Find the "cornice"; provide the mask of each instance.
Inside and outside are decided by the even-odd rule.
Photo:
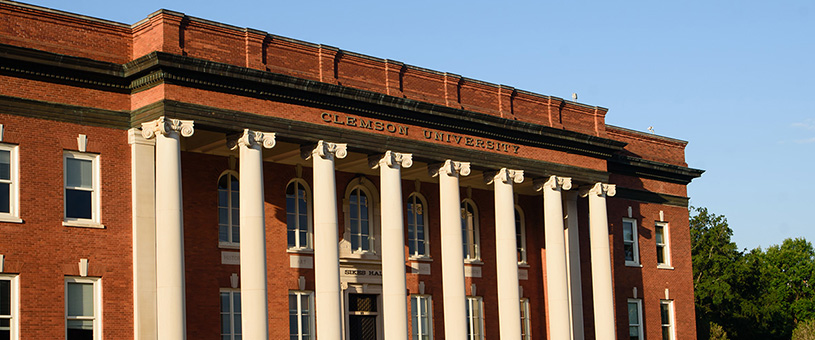
[[[612,173],[634,176],[687,185],[694,179],[700,177],[704,172],[704,170],[647,160],[639,158],[622,155],[614,155],[608,162],[608,171]]]
[[[616,190],[616,194],[613,198],[630,200],[648,203],[652,203],[676,206],[685,207],[689,207],[689,198],[687,197],[665,194],[657,193],[646,191],[621,187],[617,185]]]

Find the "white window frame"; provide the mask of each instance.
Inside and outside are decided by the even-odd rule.
[[[234,213],[232,193],[237,191],[239,196],[239,188],[232,188],[232,181],[227,177],[227,206],[225,207],[227,210],[227,241],[220,240],[220,229],[221,225],[220,220],[220,209],[223,208],[219,199],[217,203],[218,211],[218,228],[219,238],[218,236],[219,247],[224,248],[228,248],[239,249],[241,243],[233,241],[233,229],[238,227],[238,232],[240,232],[240,218],[238,215],[238,225],[233,225]],[[221,190],[218,183],[226,176],[232,176],[238,181],[238,185],[240,188],[240,179],[238,171],[228,170],[221,173],[216,183],[219,192]],[[237,209],[239,215],[240,208],[239,206]]]
[[[19,279],[17,275],[0,274],[0,281],[10,281],[10,315],[0,315],[0,319],[9,319],[10,337],[11,340],[19,340]]]
[[[467,340],[485,340],[484,327],[484,317],[483,298],[479,296],[467,296],[466,299],[467,323],[468,331]],[[473,306],[478,306],[478,315],[472,315]],[[474,328],[478,326],[478,329]]]
[[[287,243],[287,247],[289,251],[295,252],[304,251],[308,252],[313,251],[313,205],[312,192],[307,182],[301,178],[295,178],[288,182],[285,190],[288,191],[289,186],[300,184],[306,192],[307,213],[306,240],[306,245],[299,244],[299,235],[295,237],[295,242],[294,246],[288,246],[288,240]],[[299,225],[299,216],[301,212],[299,210],[299,205],[295,205],[295,213],[298,217],[295,222],[296,222],[298,231],[304,227]],[[288,220],[288,204],[286,210]],[[287,238],[288,236],[288,226],[287,228]]]
[[[10,144],[0,143],[0,150],[10,152],[10,157],[9,180],[0,179],[0,183],[5,183],[9,184],[9,213],[0,213],[0,222],[22,223],[19,213],[19,146]]]
[[[227,336],[229,340],[241,339],[242,334],[235,334],[235,314],[240,314],[242,321],[242,312],[243,308],[242,303],[240,296],[240,289],[225,288],[221,288],[219,292],[219,302],[220,300],[220,295],[226,293],[229,295],[229,310],[228,314],[230,322],[230,333],[224,333],[224,331],[221,327],[220,331],[221,339],[225,336]],[[241,303],[241,313],[235,313],[235,309],[234,307],[236,299],[235,298],[235,293],[238,293],[238,296],[237,300],[240,305]],[[222,319],[224,314],[223,309],[223,305],[219,305],[219,323],[223,325]]]
[[[411,213],[407,208],[410,203],[416,202],[419,206],[421,210],[421,216],[423,232],[424,252],[419,254],[418,249],[418,229],[419,225],[418,224],[414,213],[414,225],[408,226],[408,235],[407,239],[408,243],[408,249],[410,249],[412,242],[414,252],[408,254],[411,259],[422,258],[430,258],[429,229],[428,205],[424,196],[418,192],[414,192],[409,195],[405,208],[405,212],[406,216]],[[410,234],[411,227],[413,228],[413,235]]]
[[[674,308],[674,300],[660,300],[660,320],[661,318],[661,312],[662,306],[667,305],[669,314],[668,319],[668,323],[666,324],[661,321],[661,332],[664,332],[664,330],[667,326],[669,329],[669,339],[672,340],[676,339],[676,326]]]
[[[63,215],[64,217],[63,226],[83,227],[105,228],[101,223],[101,191],[100,156],[96,154],[71,151],[67,150],[63,152]],[[70,189],[73,190],[85,190],[81,188],[68,187],[67,182],[68,178],[67,163],[67,159],[92,160],[92,175],[91,214],[91,219],[67,217],[67,198],[66,191]]]
[[[521,340],[531,340],[531,323],[529,315],[530,311],[530,303],[528,298],[521,298],[520,300],[521,318],[520,323],[521,321]]]
[[[412,325],[416,325],[415,327],[419,334],[414,333],[414,328],[411,326],[411,338],[415,340],[421,340],[420,334],[426,334],[428,340],[433,340],[433,324],[432,301],[432,296],[423,294],[415,294],[411,296],[411,319]],[[423,330],[422,326],[421,317],[418,308],[413,308],[413,301],[416,300],[416,306],[424,305],[425,309],[428,328]]]
[[[468,263],[481,263],[480,240],[480,227],[479,223],[480,217],[477,204],[470,198],[467,198],[461,201],[461,212],[463,239],[462,247],[466,247],[467,251],[464,251],[464,260]],[[472,226],[465,225],[465,204],[469,204],[473,207]],[[468,240],[464,233],[466,228],[468,234],[471,227],[473,231],[473,250],[474,254],[469,254],[469,245]]]
[[[637,323],[631,323],[630,317],[628,321],[629,328],[627,333],[630,335],[630,327],[638,327],[638,340],[644,340],[644,325],[642,317],[642,299],[627,299],[627,308],[628,314],[630,316],[630,304],[634,303],[637,307],[638,318]]]
[[[639,267],[641,266],[639,254],[638,235],[637,224],[637,220],[628,218],[623,218],[622,223],[622,228],[623,254],[626,266],[634,266]],[[625,246],[631,243],[633,250],[633,261],[631,260],[625,259]],[[632,229],[632,240],[625,240],[625,223],[631,223]]]
[[[669,223],[665,222],[657,221],[654,228],[656,249],[657,253],[661,250],[663,253],[663,258],[664,262],[660,263],[658,259],[658,253],[657,256],[657,262],[658,268],[669,269],[673,269],[671,262],[670,239]],[[663,243],[658,243],[656,236],[657,234],[657,228],[662,228],[662,233]]]
[[[298,340],[314,340],[316,336],[315,319],[315,306],[314,293],[310,291],[290,290],[288,295],[297,297],[297,321],[298,319],[297,332]],[[309,312],[308,316],[309,328],[311,332],[310,336],[304,337],[302,333],[302,317],[301,300],[304,295],[309,298]],[[289,328],[289,334],[291,334],[292,325],[290,323]]]
[[[520,218],[515,218],[516,226],[516,238],[520,241],[516,246],[518,250],[519,257],[518,262],[519,265],[527,265],[527,251],[526,230],[525,217],[524,213],[522,209],[519,205],[515,205],[515,215]]]
[[[358,177],[350,181],[346,188],[343,204],[343,209],[345,226],[342,240],[340,240],[339,246],[340,256],[346,258],[373,260],[379,260],[381,251],[380,249],[381,245],[380,238],[381,233],[380,226],[381,217],[380,212],[379,195],[377,189],[371,181],[364,177]],[[369,250],[364,250],[352,249],[351,237],[350,198],[355,189],[359,189],[364,192],[368,200],[368,211],[369,233],[368,239],[369,245]]]
[[[103,332],[102,329],[102,299],[101,278],[81,277],[66,277],[64,287],[65,304],[64,308],[65,332],[66,339],[68,335],[67,321],[72,320],[93,320],[93,340],[101,340]],[[93,306],[94,312],[92,317],[84,317],[68,316],[68,310],[69,303],[68,298],[68,287],[70,283],[87,284],[93,284]]]

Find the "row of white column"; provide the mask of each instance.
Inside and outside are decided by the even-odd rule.
[[[180,136],[189,137],[193,132],[193,122],[163,118],[143,124],[142,134],[146,139],[156,138],[156,230],[157,334],[159,339],[186,339],[184,271],[183,218],[181,190]],[[271,148],[275,143],[274,134],[246,130],[228,143],[240,151],[241,295],[243,336],[248,339],[268,339],[268,314],[262,147]],[[316,335],[321,340],[340,340],[342,336],[342,314],[339,270],[337,201],[334,160],[347,156],[347,145],[320,141],[308,156],[313,161],[314,183],[314,214],[316,321]],[[412,155],[388,151],[374,166],[380,169],[382,197],[382,256],[384,331],[386,340],[408,339],[401,178],[401,168],[412,166]],[[553,176],[540,186],[544,197],[547,295],[550,339],[572,339],[572,327],[582,329],[582,309],[578,314],[573,307],[577,302],[568,285],[579,285],[579,267],[577,280],[569,278],[569,263],[575,259],[577,221],[571,222],[565,238],[562,192],[571,188],[571,179]],[[439,177],[444,321],[445,339],[465,339],[467,334],[466,302],[460,212],[459,177],[470,174],[469,163],[449,160],[430,168],[432,175]],[[500,337],[504,339],[521,339],[513,183],[523,183],[523,171],[503,168],[487,178],[494,185],[495,199],[496,258]],[[614,186],[598,183],[589,192],[591,252],[596,339],[614,339],[614,311],[605,198],[607,193],[613,196]],[[570,256],[567,256],[565,239],[570,239]],[[570,216],[577,211],[566,206]]]

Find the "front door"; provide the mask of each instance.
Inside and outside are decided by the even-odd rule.
[[[377,319],[378,315],[377,304],[378,295],[374,294],[358,294],[348,293],[348,304],[349,316],[348,321],[349,333],[350,339],[359,340],[377,340]]]

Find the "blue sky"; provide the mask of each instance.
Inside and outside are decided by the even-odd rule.
[[[692,204],[727,216],[740,249],[779,244],[786,238],[802,237],[815,242],[815,220],[808,214],[815,211],[815,29],[815,3],[803,0],[777,1],[557,1],[401,1],[184,1],[178,0],[122,2],[106,0],[28,0],[32,4],[130,24],[135,23],[161,7],[194,16],[361,53],[567,99],[576,91],[579,102],[610,108],[606,123],[642,131],[652,126],[657,134],[689,141],[685,156],[690,167],[705,169],[706,173],[688,186]]]

